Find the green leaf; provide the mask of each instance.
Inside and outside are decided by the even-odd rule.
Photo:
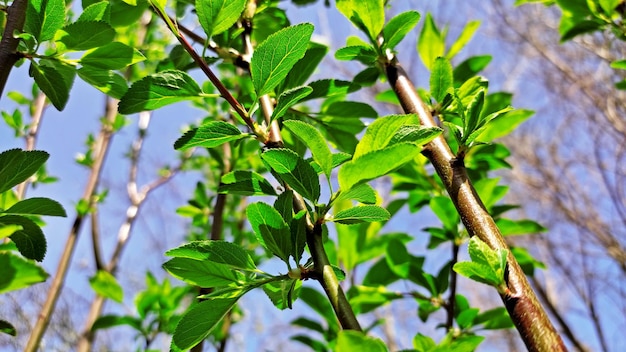
[[[342,330],[338,332],[337,343],[335,349],[336,352],[350,352],[357,351],[380,352],[387,352],[388,350],[383,341],[378,338],[367,336],[363,332],[351,330]]]
[[[311,24],[306,23],[285,28],[271,35],[257,47],[251,60],[250,67],[252,79],[257,95],[260,96],[270,93],[274,88],[284,80],[291,69],[304,55],[314,28]]]
[[[295,64],[285,79],[283,83],[279,85],[278,91],[283,92],[286,90],[304,85],[309,78],[313,73],[327,53],[329,48],[326,45],[310,42],[303,58]]]
[[[83,12],[80,15],[76,22],[85,21],[104,21],[110,24],[110,17],[111,7],[108,1],[101,1],[92,4],[84,8]]]
[[[459,215],[453,203],[449,197],[441,196],[437,196],[430,199],[430,208],[441,221],[446,229],[452,231],[453,233],[457,233],[460,220]]]
[[[35,197],[20,201],[4,211],[0,211],[0,214],[25,215],[42,215],[66,217],[67,216],[65,211],[61,204],[49,198]]]
[[[455,42],[451,46],[447,54],[446,53],[446,58],[450,60],[459,53],[461,49],[467,45],[467,44],[472,38],[480,25],[480,21],[471,21],[466,24],[461,33]]]
[[[204,240],[200,241],[193,241],[176,248],[167,251],[165,255],[177,258],[186,258],[201,261],[208,261],[220,264],[224,264],[229,266],[234,269],[249,270],[255,270],[256,266],[247,251],[240,246],[231,242],[215,240]]]
[[[24,31],[31,34],[36,38],[39,43],[52,39],[57,31],[63,26],[65,19],[65,2],[62,0],[32,0],[27,2],[26,18],[24,26]]]
[[[287,111],[291,107],[299,102],[304,98],[313,92],[313,88],[306,86],[302,86],[304,87],[299,87],[288,90],[282,93],[279,98],[276,106],[272,114],[271,119],[272,121],[283,116]]]
[[[355,200],[361,203],[366,204],[375,204],[377,200],[377,196],[376,192],[369,184],[363,183],[352,188],[346,192],[340,192],[339,195],[335,201],[345,200],[348,199]]]
[[[275,201],[273,207],[278,211],[285,222],[289,224],[293,218],[293,190],[286,190],[280,194]]]
[[[313,88],[313,92],[301,101],[313,100],[312,99],[322,98],[326,99],[344,96],[349,93],[359,90],[360,86],[350,81],[346,81],[331,79],[324,79],[309,83],[309,87]]]
[[[533,110],[517,109],[516,110],[510,111],[495,118],[488,123],[478,138],[482,142],[490,142],[498,138],[504,137],[513,131],[522,123],[535,114]]]
[[[413,339],[413,345],[417,352],[427,352],[431,351],[435,348],[436,344],[434,340],[428,336],[423,335],[419,332]]]
[[[392,145],[400,143],[409,143],[420,146],[424,145],[442,133],[442,129],[435,127],[425,127],[421,125],[402,125],[394,135],[389,142],[389,145]]]
[[[498,307],[483,312],[479,314],[474,318],[473,323],[475,326],[478,325],[483,324],[483,328],[488,330],[499,329],[506,329],[513,328],[514,325],[507,310],[503,307]]]
[[[501,218],[495,221],[503,236],[515,235],[519,235],[534,234],[541,233],[547,231],[547,229],[536,222],[531,220],[523,219],[525,220],[513,220]]]
[[[401,278],[405,279],[409,277],[409,275],[411,264],[411,255],[409,254],[405,244],[401,241],[397,239],[393,239],[387,243],[386,250],[386,255],[384,259],[386,260],[387,268],[395,275]]]
[[[11,336],[15,336],[17,335],[17,331],[15,327],[7,321],[0,319],[0,332],[7,334]]]
[[[257,238],[262,245],[275,255],[287,263],[292,250],[291,235],[289,228],[277,210],[266,203],[258,202],[249,205],[246,210],[247,217],[254,231]]]
[[[49,275],[40,267],[33,262],[7,251],[0,251],[0,293],[3,293],[20,289],[45,281]]]
[[[368,126],[364,135],[359,143],[358,143],[353,156],[353,160],[357,160],[364,155],[373,151],[381,150],[387,146],[401,126],[409,124],[418,124],[419,120],[415,114],[405,114],[401,115],[393,115],[377,118],[373,123]]]
[[[617,69],[626,70],[626,60],[617,60],[612,62],[611,62],[610,66],[613,68]]]
[[[274,281],[267,284],[263,285],[263,290],[273,303],[278,309],[283,310],[287,308],[292,308],[292,303],[295,299],[300,288],[302,284],[302,280],[281,280],[279,281]]]
[[[120,75],[114,72],[91,67],[82,67],[76,71],[80,78],[95,88],[108,95],[116,99],[120,99],[129,90],[125,79]]]
[[[339,212],[333,217],[332,221],[343,224],[356,224],[366,222],[376,222],[389,220],[391,214],[385,209],[375,205],[364,205],[347,209]]]
[[[0,224],[5,225],[18,225],[22,227],[22,229],[15,232],[10,236],[11,240],[15,243],[19,251],[25,258],[42,261],[45,255],[47,247],[46,240],[40,227],[33,221],[26,217],[15,215],[0,216]]]
[[[195,8],[197,12],[199,21],[207,36],[209,38],[216,34],[222,33],[230,28],[239,18],[244,9],[247,0],[197,0]]]
[[[205,288],[208,288],[227,285],[235,283],[239,283],[246,278],[238,271],[233,270],[231,266],[207,260],[199,260],[181,257],[176,257],[163,264],[163,268],[173,276],[189,284]]]
[[[484,55],[482,56],[474,56],[467,59],[459,64],[453,71],[454,82],[455,86],[459,86],[469,79],[473,77],[478,73],[484,69],[491,61],[492,57],[488,55]]]
[[[307,199],[315,202],[319,199],[320,193],[320,187],[318,175],[310,164],[305,161],[296,153],[288,149],[270,149],[261,154],[261,158],[286,182],[297,192]]]
[[[418,52],[422,61],[428,70],[430,71],[436,58],[444,56],[445,47],[444,36],[439,31],[430,13],[427,13],[424,25],[420,33],[417,46]]]
[[[406,11],[395,16],[384,26],[382,34],[384,39],[383,45],[383,49],[394,49],[400,42],[417,24],[420,18],[420,14],[416,11]]]
[[[360,62],[367,66],[372,66],[376,63],[378,59],[378,55],[375,48],[370,45],[357,45],[353,46],[349,46],[341,48],[335,52],[335,57],[337,60],[348,61],[355,60]]]
[[[431,73],[430,80],[430,91],[433,98],[439,103],[443,102],[449,88],[453,87],[453,74],[452,67],[447,58],[437,57],[434,62]]]
[[[307,230],[306,211],[302,210],[291,219],[290,229],[293,248],[292,252],[295,262],[299,264],[302,258],[302,254],[304,253],[304,249],[306,244],[306,232]]]
[[[179,322],[173,335],[171,345],[171,350],[185,350],[189,349],[205,339],[237,302],[241,295],[225,298],[212,298],[192,306],[185,314]]]
[[[47,96],[57,110],[62,111],[67,103],[69,96],[69,92],[72,86],[75,71],[71,67],[71,71],[60,64],[54,65],[43,64],[46,62],[50,62],[50,60],[45,60],[41,59],[39,64],[32,60],[29,70],[29,75],[34,78],[35,81],[39,87]]]
[[[89,280],[90,285],[95,292],[99,295],[106,298],[111,299],[117,302],[121,303],[123,300],[123,292],[122,288],[114,276],[110,273],[103,270],[98,270],[95,276],[91,277]]]
[[[82,65],[89,66],[105,70],[112,70],[121,69],[133,64],[143,61],[147,58],[137,50],[120,42],[112,42],[88,52],[81,58],[80,62]]]
[[[261,175],[253,171],[237,170],[223,175],[218,189],[218,193],[229,194],[234,194],[247,196],[256,195],[276,195],[276,192],[273,186]]]
[[[453,267],[454,271],[463,276],[471,279],[475,281],[483,283],[492,286],[496,286],[502,282],[489,266],[483,264],[479,264],[474,262],[469,262],[465,261],[456,263]]]
[[[377,37],[383,28],[385,20],[384,7],[384,0],[378,0],[360,1],[356,0],[337,0],[336,5],[338,10],[358,28],[368,35],[371,42],[375,43]]]
[[[90,49],[103,46],[112,42],[115,36],[115,30],[107,23],[103,21],[82,21],[69,24],[59,31],[56,36],[56,41],[63,43],[67,50],[75,50],[77,51]]]
[[[476,236],[470,239],[468,250],[472,262],[460,262],[455,264],[453,268],[457,273],[479,282],[494,286],[501,292],[506,288],[506,284],[504,278],[507,261],[508,250],[504,249],[493,250],[487,244],[483,242]]]
[[[318,129],[317,129],[311,125],[301,121],[295,120],[288,120],[283,123],[285,127],[286,127],[308,147],[316,163],[320,166],[327,177],[330,177],[332,169],[332,154],[326,141]]]
[[[142,331],[142,320],[131,316],[104,315],[98,318],[93,324],[90,331],[94,332],[101,329],[105,329],[117,326],[123,325],[127,325],[132,327],[138,331]]]
[[[303,286],[300,292],[299,298],[308,305],[316,312],[322,316],[326,321],[328,325],[328,330],[335,332],[339,330],[339,325],[336,317],[332,307],[329,302],[328,298],[318,291],[309,287]]]
[[[0,153],[0,194],[23,182],[28,179],[31,175],[35,174],[40,167],[45,163],[49,156],[47,152],[35,150],[31,151],[23,151],[19,149],[10,149]]]
[[[228,142],[238,140],[247,137],[248,135],[242,133],[235,125],[222,121],[210,121],[202,124],[200,127],[192,129],[188,131],[174,143],[174,148],[178,150],[185,150],[194,147],[214,148]]]
[[[140,80],[134,83],[121,99],[118,106],[118,111],[122,114],[130,114],[148,110],[153,110],[173,103],[198,97],[202,92],[197,83],[185,72],[173,70],[166,70],[155,74],[147,76]]]
[[[534,275],[535,268],[545,269],[546,265],[542,262],[536,259],[529,253],[527,249],[520,247],[511,247],[511,252],[522,269],[525,274],[530,276]]]
[[[360,102],[348,101],[337,101],[332,103],[323,111],[324,115],[330,116],[334,116],[342,118],[377,118],[378,114],[374,108],[370,105],[365,103]]]
[[[481,114],[485,99],[485,89],[480,89],[473,97],[466,109],[465,113],[464,130],[464,137],[466,140],[468,136],[478,128],[480,127],[479,123]]]
[[[342,165],[339,171],[338,176],[339,184],[342,191],[347,191],[360,183],[369,181],[384,175],[396,169],[412,159],[420,153],[421,148],[412,144],[400,143],[383,149],[374,151],[363,155],[359,159],[354,159]]]

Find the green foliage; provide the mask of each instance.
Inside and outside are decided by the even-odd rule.
[[[219,121],[210,121],[203,124],[199,128],[195,128],[187,132],[174,143],[174,148],[183,150],[195,147],[200,147],[213,148],[228,142],[238,140],[246,137],[249,135],[243,133],[236,127],[230,123]]]
[[[247,1],[243,0],[227,1],[229,0],[201,0],[196,3],[196,8],[198,15],[198,19],[208,38],[214,35],[220,34],[230,28],[239,18]]]
[[[89,282],[93,290],[99,295],[113,300],[119,303],[121,303],[123,299],[123,289],[112,274],[102,270],[96,271],[96,275],[90,278]]]
[[[507,259],[508,251],[503,249],[493,250],[486,244],[476,237],[471,237],[468,249],[472,262],[459,262],[454,265],[453,269],[458,273],[473,280],[487,284],[496,287],[500,293],[507,290],[504,276],[507,264]]]

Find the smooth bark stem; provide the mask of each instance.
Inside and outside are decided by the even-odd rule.
[[[28,1],[26,0],[14,0],[11,5],[7,8],[7,14],[6,23],[0,44],[0,100],[1,98],[10,72],[14,65],[22,56],[16,52],[20,39],[14,38],[14,31],[22,32],[25,21]]]
[[[450,149],[443,136],[439,136],[425,146],[423,153],[430,161],[441,179],[459,214],[464,225],[471,236],[475,235],[494,249],[509,249],[493,219],[486,210],[481,200],[477,194],[469,178],[462,160],[457,159]],[[504,304],[529,351],[566,351],[565,345],[540,304],[519,265],[509,250],[506,278],[508,291],[500,295]],[[418,95],[402,67],[393,59],[388,62],[386,66],[387,77],[405,112],[417,114],[422,125],[433,128],[436,124],[430,111]]]

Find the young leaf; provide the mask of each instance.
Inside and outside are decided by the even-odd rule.
[[[240,246],[231,242],[215,240],[204,240],[202,241],[194,241],[173,249],[167,251],[165,255],[177,258],[186,258],[201,261],[208,261],[229,266],[234,269],[253,270],[257,268],[247,251]]]
[[[126,325],[133,327],[136,331],[141,331],[142,327],[143,320],[132,316],[105,315],[98,318],[93,324],[90,331],[94,332],[101,329],[105,329],[117,326]]]
[[[267,204],[261,202],[257,202],[249,205],[246,210],[247,217],[254,231],[257,238],[262,245],[275,255],[287,263],[292,250],[291,236],[289,228],[277,210]]]
[[[522,220],[513,220],[501,218],[495,221],[503,236],[516,235],[536,234],[537,233],[545,232],[547,229],[536,222],[531,220],[526,219]]]
[[[461,49],[467,45],[467,43],[473,38],[474,34],[480,25],[480,21],[471,21],[466,24],[459,37],[451,46],[446,56],[447,59],[451,60]]]
[[[29,178],[32,175],[45,163],[49,156],[47,152],[35,150],[31,151],[23,151],[19,149],[10,149],[0,153],[0,194],[23,182]]]
[[[406,114],[402,115],[391,115],[379,118],[369,125],[361,141],[358,143],[353,156],[353,160],[359,159],[362,156],[370,152],[379,150],[385,148],[401,126],[411,124],[415,124],[419,123],[416,114]]]
[[[62,42],[67,50],[85,50],[103,46],[112,42],[115,36],[115,30],[107,23],[103,21],[83,21],[72,23],[66,26],[57,33],[57,41]]]
[[[112,42],[88,52],[81,58],[80,62],[82,65],[89,66],[105,70],[115,70],[124,68],[128,66],[142,61],[146,59],[138,50],[119,42]]]
[[[426,17],[425,22],[419,37],[417,47],[419,55],[427,69],[431,69],[436,58],[444,56],[445,46],[444,38],[437,27],[430,13],[428,13]]]
[[[247,0],[198,0],[195,7],[198,15],[198,19],[208,38],[228,30],[239,18],[244,9]]]
[[[312,154],[313,158],[322,169],[328,178],[329,178],[332,170],[332,154],[325,139],[319,131],[319,130],[304,122],[295,120],[288,120],[283,123],[285,127],[286,127],[308,147]]]
[[[246,137],[249,135],[243,133],[235,126],[229,123],[222,121],[211,121],[204,123],[199,127],[188,131],[173,144],[175,149],[185,150],[194,147],[214,148],[228,142],[238,140]]]
[[[343,224],[356,224],[366,222],[374,222],[385,221],[390,218],[390,213],[384,208],[374,205],[365,205],[354,207],[341,211],[334,216],[332,221]]]
[[[368,35],[371,42],[375,43],[377,37],[383,28],[385,19],[384,16],[384,0],[378,0],[360,1],[354,0],[338,0],[336,3],[337,9],[358,28]]]
[[[22,229],[13,233],[10,237],[17,247],[19,251],[24,257],[38,261],[42,261],[45,255],[47,247],[46,240],[40,227],[33,221],[26,217],[14,215],[7,215],[5,216],[0,216],[0,224],[5,225],[18,225],[22,227]]]
[[[207,260],[198,260],[180,257],[176,257],[163,264],[163,268],[173,276],[187,283],[200,287],[207,288],[227,285],[240,282],[246,278],[238,271],[232,269],[231,266]]]
[[[442,103],[447,93],[448,89],[453,86],[453,74],[452,67],[449,61],[445,58],[437,57],[434,62],[431,72],[430,81],[430,90],[431,94],[435,99],[438,103]]]
[[[320,187],[318,175],[310,164],[305,161],[296,153],[288,149],[271,149],[264,152],[261,157],[275,172],[297,192],[306,198],[314,202],[318,201],[320,194]]]
[[[0,254],[0,267],[2,271],[2,275],[0,275],[0,294],[3,293],[20,289],[45,281],[49,275],[40,267],[33,262],[25,259],[17,255],[12,254],[11,251],[2,251]]]
[[[291,107],[299,102],[304,98],[313,92],[313,88],[306,86],[302,86],[304,87],[299,87],[288,90],[282,93],[279,98],[276,106],[272,114],[271,119],[272,120],[282,117],[287,111]]]
[[[481,142],[489,142],[507,135],[517,128],[522,123],[533,115],[535,111],[522,109],[519,109],[510,111],[491,120],[484,128],[484,129],[478,137]]]
[[[370,352],[387,352],[388,350],[382,340],[374,337],[366,336],[362,331],[342,330],[338,332],[337,343],[335,349],[336,352],[366,351]]]
[[[347,191],[360,183],[374,179],[384,175],[396,169],[412,159],[420,153],[421,148],[412,144],[400,143],[383,149],[374,151],[363,155],[359,158],[343,164],[339,171],[338,176],[339,184],[342,191]]]
[[[117,73],[96,68],[90,67],[83,67],[77,70],[78,76],[84,81],[102,92],[116,99],[120,99],[129,90],[125,79]]]
[[[261,175],[252,171],[238,170],[226,174],[222,176],[221,182],[218,188],[218,193],[229,194],[235,194],[247,196],[256,195],[276,195],[276,192],[273,186]]]
[[[306,23],[285,28],[271,35],[256,48],[250,63],[250,68],[252,79],[257,95],[260,96],[270,93],[275,87],[283,81],[291,69],[304,55],[314,28],[311,24]]]
[[[417,24],[420,18],[420,14],[416,11],[408,11],[399,14],[392,18],[384,27],[382,32],[384,40],[383,45],[383,49],[389,49],[393,50],[400,42]]]
[[[172,350],[186,350],[196,345],[201,341],[205,339],[237,302],[241,295],[231,297],[209,299],[192,306],[190,310],[185,313],[176,328],[172,338],[171,347]]]
[[[99,295],[106,298],[111,299],[119,303],[121,303],[123,299],[123,292],[122,288],[113,275],[108,272],[102,270],[98,270],[95,276],[91,277],[89,280],[90,285],[95,292]]]
[[[67,217],[66,213],[63,207],[58,202],[48,198],[39,197],[35,197],[20,201],[4,211],[0,211],[0,214],[25,215],[41,215],[54,216]]]
[[[480,127],[479,125],[480,117],[484,103],[485,99],[485,89],[479,89],[476,95],[475,94],[467,107],[465,112],[464,131],[464,137],[466,141],[470,134]]]
[[[32,34],[36,38],[39,43],[52,39],[57,31],[63,26],[65,19],[65,2],[62,0],[33,0],[28,2],[24,27],[25,32]]]
[[[166,70],[155,74],[147,76],[133,84],[124,95],[121,99],[118,105],[118,111],[122,114],[130,114],[148,110],[153,110],[177,102],[198,97],[202,91],[196,82],[185,72],[173,70]]]

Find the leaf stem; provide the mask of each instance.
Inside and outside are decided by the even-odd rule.
[[[477,236],[493,249],[509,249],[493,219],[486,210],[467,175],[467,171],[462,161],[455,157],[443,136],[439,136],[424,146],[423,153],[431,162],[441,179],[457,210],[466,228],[471,236]],[[564,343],[543,309],[514,256],[509,251],[507,270],[505,276],[508,292],[501,293],[501,297],[527,348],[531,351],[567,351]],[[404,70],[398,63],[396,58],[388,56],[385,65],[388,81],[396,94],[404,111],[417,114],[422,125],[435,128],[436,124],[429,109],[417,94],[411,81]]]

